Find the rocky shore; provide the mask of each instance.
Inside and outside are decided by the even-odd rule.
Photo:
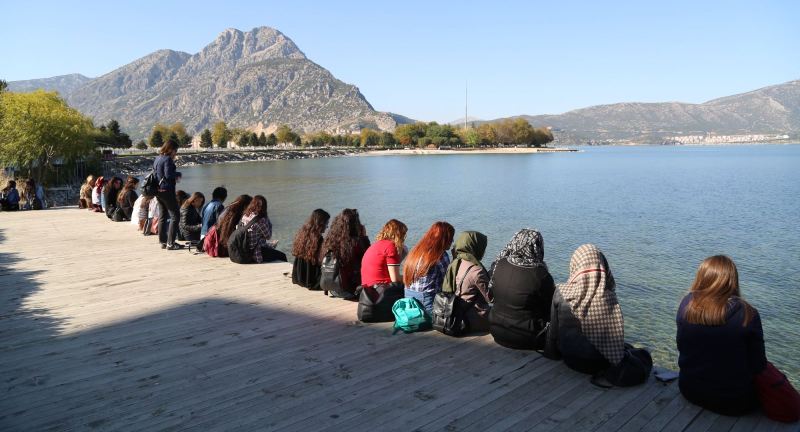
[[[330,157],[338,157],[354,155],[364,152],[359,149],[324,149],[302,150],[265,150],[229,151],[180,152],[176,160],[176,164],[179,168],[207,164],[232,163],[259,161],[303,159]],[[140,155],[119,156],[106,164],[105,171],[117,175],[143,175],[151,170],[154,158],[153,154]]]

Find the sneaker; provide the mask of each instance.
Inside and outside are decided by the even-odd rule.
[[[185,246],[181,244],[175,243],[174,244],[167,246],[166,247],[167,250],[180,250],[185,248]]]
[[[161,249],[165,249],[167,248],[167,244],[165,243],[161,243]],[[145,235],[147,235],[146,233]]]

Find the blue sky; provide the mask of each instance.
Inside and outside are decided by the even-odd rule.
[[[590,105],[627,101],[669,101],[698,102],[800,78],[800,1],[704,1],[560,2],[472,1],[453,2],[421,1],[388,2],[346,1],[148,1],[126,2],[74,1],[46,2],[29,0],[0,3],[0,77],[9,81],[76,73],[97,77],[160,48],[196,53],[228,27],[248,30],[265,24],[284,32],[315,62],[330,70],[338,79],[357,85],[375,108],[423,120],[449,121],[463,116],[465,82],[469,83],[470,115],[487,119],[520,114],[558,113]]]

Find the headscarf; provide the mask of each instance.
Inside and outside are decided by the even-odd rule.
[[[570,264],[570,276],[568,282],[557,286],[564,300],[568,302],[575,317],[579,320],[582,332],[599,352],[612,364],[618,364],[624,356],[624,324],[622,314],[615,291],[615,282],[606,259],[602,252],[594,245],[586,244],[581,246],[573,253]]]
[[[487,236],[476,231],[466,231],[461,233],[455,242],[454,258],[447,270],[443,284],[442,291],[446,293],[452,293],[456,292],[456,279],[461,262],[466,261],[479,266],[483,268],[480,260],[484,255],[488,242]]]
[[[497,256],[491,267],[491,276],[488,288],[493,289],[494,285],[494,276],[496,265],[500,260],[505,259],[513,265],[526,268],[543,267],[547,269],[544,259],[544,252],[543,239],[540,233],[534,229],[526,228],[517,232]]]

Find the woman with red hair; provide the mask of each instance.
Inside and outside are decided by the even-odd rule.
[[[441,291],[446,272],[451,260],[447,252],[451,247],[454,236],[454,227],[447,222],[439,221],[434,223],[410,252],[407,258],[403,270],[405,287],[405,298],[416,298],[430,314],[431,313],[434,299],[437,293]]]

